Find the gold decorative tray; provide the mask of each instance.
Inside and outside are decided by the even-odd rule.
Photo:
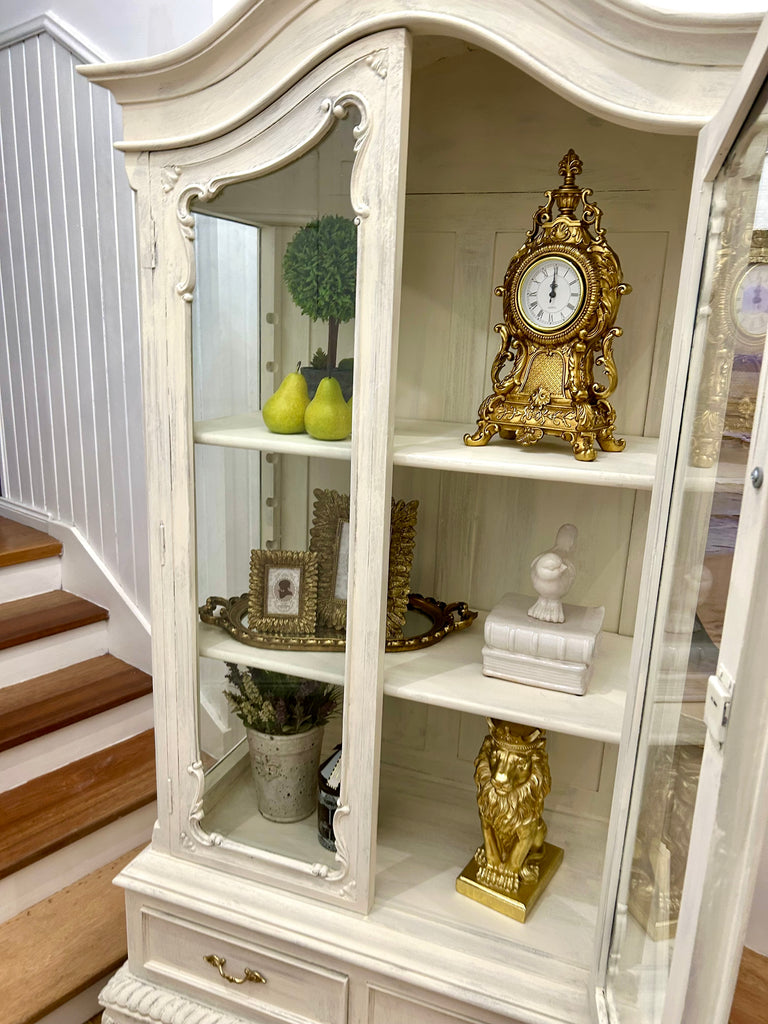
[[[314,635],[296,636],[285,636],[257,633],[247,627],[249,593],[227,599],[211,596],[199,610],[201,620],[222,629],[240,642],[250,646],[284,650],[290,649],[343,651],[345,647],[345,632],[331,629],[320,629]],[[445,603],[413,593],[409,595],[404,636],[387,639],[385,647],[386,652],[400,652],[416,650],[433,645],[451,633],[469,627],[477,617],[477,612],[470,610],[465,602]]]

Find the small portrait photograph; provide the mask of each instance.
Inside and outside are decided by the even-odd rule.
[[[266,611],[268,615],[283,615],[298,616],[300,611],[299,600],[302,570],[298,568],[290,568],[279,566],[268,568],[266,575]]]
[[[310,636],[314,634],[316,622],[317,592],[317,556],[314,552],[253,550],[251,554],[249,601],[248,607],[249,627],[253,632],[281,636]]]

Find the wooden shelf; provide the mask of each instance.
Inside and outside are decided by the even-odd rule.
[[[295,650],[282,651],[253,647],[240,643],[215,626],[198,623],[198,651],[200,656],[244,666],[256,666],[271,670],[332,683],[343,685],[345,652],[310,652]]]
[[[483,613],[470,628],[452,635],[435,645],[416,652],[386,654],[384,660],[384,692],[390,696],[478,715],[487,715],[544,727],[552,731],[613,743],[620,741],[632,639],[607,632],[601,635],[594,673],[586,694],[582,696],[515,683],[482,675]],[[339,684],[344,682],[344,653],[276,651],[246,646],[234,640],[215,627],[201,624],[198,629],[200,656],[247,665],[251,665]]]
[[[396,422],[393,450],[393,464],[399,466],[494,476],[500,476],[645,490],[652,488],[655,475],[658,439],[647,437],[628,437],[626,451],[619,453],[598,452],[593,463],[577,462],[567,445],[551,439],[544,439],[532,448],[525,448],[497,437],[484,447],[475,448],[464,445],[463,434],[473,431],[475,424],[419,420],[405,420]],[[195,423],[194,438],[197,443],[349,461],[351,454],[351,441],[330,442],[318,441],[305,434],[279,435],[267,430],[260,414],[256,413]]]
[[[612,743],[619,743],[623,717],[632,639],[610,633],[601,634],[593,675],[586,694],[580,696],[507,681],[482,675],[483,626],[486,614],[481,614],[471,628],[451,636],[435,646],[418,652],[393,654],[385,656],[385,694],[484,716],[489,715],[523,723],[545,727],[549,730]]]
[[[408,933],[460,951],[475,946],[504,961],[514,951],[533,964],[542,957],[555,972],[589,970],[607,828],[606,822],[545,810],[549,841],[565,849],[564,861],[526,923],[521,925],[455,892],[455,879],[471,858],[481,838],[471,766],[467,786],[447,786],[441,781],[383,764],[380,789],[376,862],[376,897],[371,920],[400,934]],[[317,839],[315,815],[291,825],[269,823],[259,815],[250,774],[244,762],[214,807],[201,822],[206,831],[223,832],[229,839],[308,863],[334,863],[334,854],[321,847]]]
[[[428,935],[441,945],[461,949],[496,950],[500,960],[516,957],[515,946],[522,958],[545,956],[555,974],[569,966],[587,970],[591,962],[607,830],[607,822],[544,810],[548,831],[547,840],[565,850],[563,862],[525,924],[517,923],[455,892],[455,881],[482,841],[474,786],[470,776],[467,788],[446,786],[444,782],[383,765],[380,790],[376,866],[376,896],[372,919],[393,925],[400,932]]]
[[[311,863],[321,863],[333,868],[335,861],[334,853],[320,846],[317,830],[317,815],[313,814],[302,821],[289,823],[269,821],[259,814],[256,789],[251,776],[246,742],[242,742],[235,755],[238,759],[233,771],[225,780],[217,784],[210,798],[206,795],[205,812],[201,825],[206,832],[224,834],[227,839],[277,855]]]
[[[418,468],[427,468],[479,474],[647,490],[652,487],[655,475],[658,438],[628,436],[626,450],[618,454],[598,451],[593,463],[577,462],[566,443],[544,438],[530,449],[496,437],[483,447],[468,447],[463,440],[464,434],[475,430],[475,424],[409,420],[396,423],[394,446],[394,464]]]
[[[260,412],[212,420],[196,422],[194,426],[194,439],[196,443],[262,451],[286,453],[305,456],[350,461],[351,441],[322,441],[314,439],[307,434],[277,434],[266,429]]]

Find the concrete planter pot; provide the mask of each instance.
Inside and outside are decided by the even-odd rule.
[[[301,372],[307,381],[308,395],[311,400],[314,396],[320,381],[327,376],[331,376],[339,382],[344,400],[348,401],[352,394],[353,380],[353,369],[334,369],[329,372],[325,369],[320,369],[313,367],[302,367]]]
[[[252,776],[256,787],[259,811],[267,820],[286,823],[302,820],[315,812],[317,804],[318,772],[324,727],[319,726],[302,733],[273,735],[247,729]]]

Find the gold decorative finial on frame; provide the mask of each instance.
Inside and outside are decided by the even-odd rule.
[[[555,191],[554,196],[561,215],[572,216],[581,196],[581,192],[575,185],[575,176],[581,173],[583,165],[581,160],[572,148],[560,161],[558,170],[564,181],[563,185]]]
[[[558,173],[565,179],[564,183],[567,188],[574,186],[575,176],[581,173],[583,168],[582,161],[572,148],[567,153],[561,160],[558,167]]]

